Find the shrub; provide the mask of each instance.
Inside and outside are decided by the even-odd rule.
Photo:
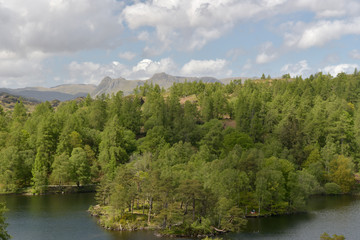
[[[331,182],[330,183],[326,183],[325,186],[325,190],[326,194],[341,194],[341,188],[338,184]]]

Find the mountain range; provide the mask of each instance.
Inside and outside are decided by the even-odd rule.
[[[7,93],[16,96],[20,96],[27,99],[32,99],[40,101],[50,101],[54,100],[65,101],[86,96],[89,94],[93,97],[103,94],[110,94],[122,91],[126,95],[130,95],[135,87],[144,85],[146,82],[150,83],[157,84],[161,87],[167,88],[171,87],[175,83],[182,83],[186,81],[190,82],[195,81],[201,81],[205,83],[213,83],[217,82],[226,84],[235,79],[239,79],[241,78],[219,79],[211,77],[188,77],[174,76],[164,73],[157,73],[147,80],[127,80],[123,78],[119,78],[113,79],[109,77],[105,77],[98,86],[90,84],[65,84],[50,88],[40,87],[30,87],[14,89],[4,88],[0,88],[0,93]]]

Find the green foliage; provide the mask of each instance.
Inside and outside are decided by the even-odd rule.
[[[239,145],[240,146],[244,149],[246,150],[252,148],[254,144],[253,141],[250,136],[245,133],[239,132],[232,128],[227,128],[224,132],[224,138],[223,142],[225,153],[226,154],[233,149],[235,145]]]
[[[297,209],[304,209],[308,196],[318,193],[320,191],[320,187],[319,184],[314,176],[307,172],[303,170],[304,171],[291,172],[288,177],[288,181],[287,186],[289,190],[289,204],[292,208]],[[326,189],[326,184],[325,187]]]
[[[89,95],[85,99],[63,102],[55,110],[49,102],[38,104],[33,112],[29,112],[20,100],[12,112],[0,109],[0,191],[5,192],[14,192],[23,187],[33,186],[33,192],[44,193],[48,183],[63,185],[75,183],[79,186],[90,183],[98,184],[96,198],[99,204],[113,212],[104,221],[105,225],[111,227],[125,226],[130,229],[141,226],[160,228],[170,234],[191,235],[208,234],[216,230],[240,231],[245,224],[244,217],[249,214],[249,209],[256,209],[256,215],[292,213],[303,209],[310,195],[320,193],[350,193],[356,189],[355,172],[359,170],[360,128],[360,88],[359,73],[349,74],[342,73],[335,77],[318,73],[304,80],[300,77],[290,79],[290,75],[286,74],[280,79],[257,81],[248,80],[244,82],[236,80],[227,85],[188,81],[177,83],[166,91],[155,84],[147,83],[135,89],[133,95],[125,96],[120,92],[111,96],[101,95],[92,100]]]
[[[54,161],[52,165],[52,170],[51,179],[53,183],[61,185],[67,182],[71,179],[71,168],[70,164],[69,157],[66,153],[62,153],[60,156],[56,156]]]
[[[76,182],[77,186],[86,184],[90,182],[90,178],[91,174],[90,169],[90,163],[89,163],[87,158],[86,153],[81,147],[76,147],[78,148],[74,148],[69,159],[70,169],[70,176],[72,180]]]
[[[342,235],[338,235],[334,234],[331,238],[330,235],[325,232],[320,236],[320,239],[323,240],[345,240],[345,237]]]
[[[354,166],[353,162],[348,158],[342,155],[339,155],[339,156],[332,160],[329,164],[329,180],[339,185],[343,193],[348,193],[351,189],[353,186],[355,182],[354,174],[353,170]]]
[[[290,79],[291,78],[289,73],[282,75],[282,78],[285,79]]]
[[[6,229],[8,225],[6,222],[6,217],[5,219],[4,213],[6,210],[5,204],[4,203],[0,203],[0,239],[2,240],[6,240],[11,239],[11,236],[7,233]]]
[[[223,219],[221,225],[223,229],[230,231],[236,232],[240,231],[246,226],[247,220],[245,219],[243,211],[240,208],[236,207],[232,207],[226,214]]]
[[[102,133],[101,142],[99,146],[99,162],[102,169],[103,173],[107,174],[113,177],[117,166],[121,163],[127,162],[129,158],[129,154],[131,154],[136,148],[135,136],[134,133],[118,125],[118,119],[119,118],[115,117],[109,121],[106,126]]]
[[[47,183],[48,183],[47,173],[47,169],[46,164],[48,156],[45,152],[42,147],[39,147],[37,153],[32,170],[32,174],[33,178],[32,177],[33,187],[35,193],[42,193],[45,191]]]
[[[341,188],[338,184],[331,182],[324,184],[325,192],[328,194],[341,194],[342,190],[341,192]]]

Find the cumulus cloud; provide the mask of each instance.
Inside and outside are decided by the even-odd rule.
[[[274,50],[273,44],[271,42],[267,42],[263,44],[261,48],[261,52],[257,55],[256,59],[256,63],[259,64],[264,64],[269,62],[275,59],[277,56]]]
[[[306,23],[299,22],[295,24],[293,23],[287,24],[292,30],[284,35],[286,45],[291,47],[293,46],[304,49],[316,46],[322,46],[326,43],[332,40],[338,39],[345,35],[353,34],[360,35],[360,17],[355,17],[357,18],[342,20],[332,20],[334,21],[324,20],[318,21],[314,23],[304,24]]]
[[[11,0],[11,1],[0,1],[0,57],[1,61],[0,72],[0,80],[3,86],[9,86],[22,87],[28,85],[34,85],[39,83],[39,78],[44,79],[48,70],[44,69],[43,61],[49,57],[97,48],[107,49],[115,47],[119,45],[122,28],[117,16],[116,11],[120,11],[123,7],[122,3],[111,0],[98,1],[82,0],[73,1],[65,0],[37,0],[31,1]]]
[[[0,22],[0,27],[2,35],[0,42],[1,48],[14,49],[18,49],[24,51],[41,51],[47,53],[54,53],[83,50],[84,49],[113,47],[118,45],[119,37],[122,28],[114,12],[123,5],[111,0],[105,0],[100,2],[87,0],[67,1],[53,0],[55,1],[39,0],[29,1],[13,0],[11,1],[3,1],[0,5],[0,11],[2,18]]]
[[[126,76],[130,79],[146,79],[150,77],[154,74],[156,73],[163,72],[172,73],[177,72],[177,68],[175,63],[174,63],[172,59],[168,58],[164,58],[159,61],[153,61],[149,59],[144,59],[137,64],[137,65],[132,68],[132,71]]]
[[[177,71],[176,66],[172,59],[168,58],[165,58],[158,61],[154,61],[149,59],[144,59],[139,62],[134,66],[128,66],[115,61],[108,64],[102,64],[91,62],[75,62],[70,63],[68,67],[69,77],[66,81],[68,83],[82,83],[97,84],[106,76],[113,78],[117,78],[121,77],[132,80],[135,79],[145,79],[149,78],[154,74],[160,72],[165,72],[172,73]]]
[[[346,73],[353,73],[355,69],[355,68],[359,68],[359,65],[357,64],[338,64],[340,65],[335,65],[327,66],[318,70],[324,73],[328,73],[333,76],[338,76],[336,75],[343,72]]]
[[[261,64],[267,63],[271,61],[276,58],[276,55],[274,54],[270,54],[270,55],[266,53],[262,52],[264,53],[259,53],[261,54],[257,55],[256,59],[256,63]]]
[[[147,0],[143,1],[136,1],[131,5],[125,7],[121,16],[122,21],[126,22],[131,29],[140,29],[143,27],[149,27],[154,29],[154,35],[157,41],[161,42],[161,45],[149,41],[149,32],[145,33],[146,38],[139,34],[139,39],[145,39],[148,45],[146,51],[151,52],[149,48],[157,49],[161,46],[161,52],[174,48],[191,50],[196,49],[200,49],[210,41],[219,38],[236,25],[251,20],[259,20],[268,18],[278,14],[288,14],[293,12],[308,11],[314,13],[319,22],[314,23],[310,22],[304,29],[299,29],[300,33],[298,32],[287,31],[286,35],[297,35],[292,37],[300,40],[295,44],[302,48],[321,45],[322,43],[330,40],[336,38],[336,32],[327,37],[321,35],[333,27],[343,26],[350,24],[346,29],[341,32],[341,35],[350,34],[356,34],[356,30],[351,30],[352,26],[358,25],[356,18],[360,9],[360,2],[356,0],[343,1],[339,0],[258,0],[254,1],[240,0],[235,1],[231,0],[196,0],[192,1],[184,0]],[[343,17],[347,18],[342,22],[333,21],[327,22],[322,19],[330,19]],[[259,60],[267,58],[263,53]]]
[[[297,0],[293,1],[288,1],[291,7],[298,9],[302,9],[314,12],[317,18],[329,18],[347,16],[357,16],[360,9],[360,3],[356,0],[315,0],[317,1],[311,0]]]
[[[27,54],[23,54],[13,51],[2,50],[0,53],[0,82],[2,87],[23,87],[30,86],[39,85],[44,83],[44,76],[45,72],[41,63],[43,59],[45,59],[47,55],[40,52],[32,52]]]
[[[101,79],[107,76],[115,78],[122,76],[123,72],[126,71],[126,66],[118,62],[114,61],[108,64],[102,64],[90,62],[80,62],[73,61],[68,65],[69,78],[64,80],[67,83],[77,83],[98,84],[101,80]]]
[[[183,66],[181,70],[181,74],[189,76],[204,76],[223,77],[230,76],[232,72],[227,67],[228,62],[226,60],[222,59],[217,59],[215,60],[192,60],[187,63]]]
[[[122,14],[122,18],[128,25],[132,29],[137,29],[143,27],[151,27],[155,29],[156,36],[157,40],[161,42],[164,50],[174,47],[180,49],[192,50],[201,48],[210,41],[220,37],[240,21],[255,17],[259,19],[263,16],[267,15],[271,12],[269,10],[277,7],[285,2],[285,0],[242,1],[222,0],[196,0],[192,1],[184,0],[165,0],[149,1],[137,1],[132,5],[126,7]]]
[[[308,75],[311,69],[308,65],[307,61],[306,60],[302,60],[295,64],[287,64],[282,67],[281,70],[282,73],[285,74],[289,73],[291,77],[300,76],[304,76]]]

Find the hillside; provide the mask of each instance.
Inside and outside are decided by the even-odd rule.
[[[34,99],[28,99],[17,96],[12,95],[7,93],[1,92],[0,93],[0,106],[6,111],[12,111],[16,103],[20,101],[21,99],[28,112],[29,112],[33,111],[36,105],[40,103],[40,102]]]
[[[55,87],[50,88],[40,87],[30,87],[14,89],[4,88],[0,88],[0,92],[7,93],[11,95],[20,96],[24,98],[29,98],[34,99],[41,102],[54,100],[65,101],[74,99],[78,97],[83,97],[94,90],[96,87],[95,85],[83,84],[68,84],[64,85],[60,85]]]

